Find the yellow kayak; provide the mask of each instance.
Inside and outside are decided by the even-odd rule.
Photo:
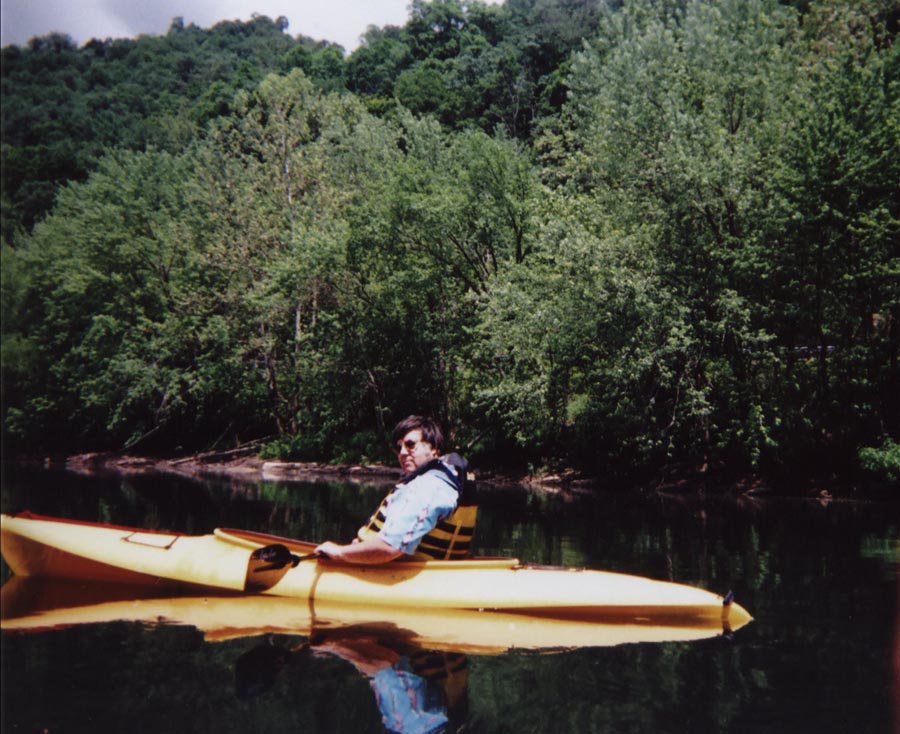
[[[78,625],[124,621],[155,625],[161,624],[188,625],[202,631],[207,642],[271,634],[300,635],[311,637],[346,638],[375,637],[385,642],[393,641],[421,649],[472,654],[499,654],[513,649],[552,651],[583,647],[601,647],[644,642],[692,641],[721,635],[722,625],[697,621],[687,624],[619,623],[587,622],[496,612],[447,609],[416,609],[400,607],[374,607],[317,602],[299,604],[296,599],[259,595],[221,596],[157,596],[162,590],[87,581],[13,577],[0,590],[1,626],[4,631],[32,632]]]
[[[484,610],[585,622],[713,626],[734,630],[750,621],[750,615],[740,605],[708,591],[685,585],[604,571],[523,565],[515,558],[477,558],[449,561],[397,561],[377,566],[356,566],[311,556],[315,544],[249,531],[218,529],[210,534],[196,536],[22,514],[0,516],[3,556],[15,575],[96,580],[178,591],[252,593],[342,605],[412,608],[418,610]]]

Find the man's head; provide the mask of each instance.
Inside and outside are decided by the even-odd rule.
[[[440,427],[433,419],[426,417],[411,415],[399,422],[393,430],[393,439],[401,468],[406,474],[414,471],[433,459],[440,456],[443,446],[443,435]]]

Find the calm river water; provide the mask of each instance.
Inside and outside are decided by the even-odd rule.
[[[694,732],[900,732],[900,643],[898,639],[898,575],[900,571],[900,512],[897,504],[829,503],[628,493],[569,497],[514,488],[484,491],[477,540],[479,554],[517,556],[524,562],[592,567],[663,578],[734,594],[756,619],[736,632],[691,642],[637,643],[538,654],[524,651],[423,657],[401,650],[411,661],[427,660],[448,673],[415,690],[428,704],[418,716],[407,716],[407,731],[430,731],[442,710],[449,721],[438,731],[475,733]],[[108,622],[24,633],[4,631],[2,641],[2,731],[70,734],[78,732],[229,732],[356,733],[384,731],[372,679],[324,646],[315,653],[297,648],[305,640],[281,634],[264,641],[246,637],[209,641],[193,626]],[[198,482],[166,476],[114,478],[20,469],[7,472],[2,484],[2,512],[28,509],[43,514],[197,533],[221,526],[241,527],[311,540],[348,539],[384,494],[384,487],[326,482]],[[270,659],[252,678],[241,674],[261,646]]]

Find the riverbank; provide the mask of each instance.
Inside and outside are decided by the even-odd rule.
[[[225,477],[240,481],[285,480],[291,479],[300,480],[322,476],[390,482],[400,475],[400,470],[381,465],[362,465],[338,466],[312,462],[288,462],[264,460],[253,452],[238,451],[214,452],[175,458],[158,458],[106,452],[81,454],[67,457],[61,462],[67,470],[86,475],[113,473],[125,476],[158,473],[171,474],[198,479]]]
[[[256,482],[261,481],[304,481],[328,479],[357,483],[392,485],[403,475],[398,467],[381,464],[359,464],[339,465],[317,462],[300,462],[261,459],[253,449],[237,449],[227,451],[202,453],[178,458],[149,457],[112,452],[95,452],[30,462],[63,469],[84,475],[114,474],[123,476],[144,475],[155,473],[170,474],[196,479],[226,478],[236,481]],[[483,484],[537,488],[552,492],[585,492],[593,489],[594,483],[573,471],[535,475],[511,476],[488,471],[479,471],[478,480]]]
[[[94,452],[54,458],[33,458],[23,463],[63,469],[84,475],[114,474],[122,476],[167,474],[196,479],[228,479],[236,482],[333,480],[360,484],[393,485],[401,475],[399,468],[382,464],[352,464],[340,465],[318,462],[301,462],[260,459],[256,445],[237,449],[202,453],[172,458],[151,457],[115,452]],[[778,486],[756,475],[729,478],[708,474],[687,476],[674,472],[650,482],[630,487],[636,491],[647,491],[669,495],[710,494],[749,498],[781,497],[811,500],[824,505],[834,501],[883,500],[895,502],[898,494],[883,487],[865,490],[808,479],[803,485]],[[607,487],[593,478],[584,476],[573,470],[512,476],[479,468],[478,480],[481,485],[513,486],[553,493],[580,494]]]

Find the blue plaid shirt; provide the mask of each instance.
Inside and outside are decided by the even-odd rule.
[[[408,483],[399,485],[388,497],[384,511],[386,519],[383,527],[377,535],[390,546],[407,554],[413,554],[421,539],[436,526],[439,521],[449,516],[456,508],[458,500],[458,493],[450,478],[437,468],[417,477]]]

